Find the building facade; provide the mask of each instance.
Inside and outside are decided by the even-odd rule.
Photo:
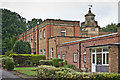
[[[34,27],[32,29],[28,30],[25,32],[18,36],[18,40],[22,40],[27,41],[31,44],[32,52],[33,54],[37,54],[46,55],[46,57],[47,59],[56,58],[56,45],[63,43],[72,41],[82,39],[87,37],[80,37],[80,30],[79,21],[74,21],[60,20],[48,19],[46,20],[42,23],[41,24]]]
[[[120,72],[120,61],[119,63],[120,59],[120,25],[118,25],[118,33],[114,33],[100,36],[93,37],[79,40],[65,43],[57,45],[57,54],[58,56],[56,57],[61,58],[67,60],[68,64],[71,64],[76,66],[76,67],[81,69],[85,71],[96,72],[116,72],[116,73]],[[66,56],[64,57],[63,58],[63,53]]]

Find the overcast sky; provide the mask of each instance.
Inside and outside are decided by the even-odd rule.
[[[85,19],[84,15],[88,13],[88,5],[91,4],[93,5],[92,10],[92,14],[93,12],[96,16],[96,21],[98,21],[98,25],[102,27],[106,26],[108,24],[114,23],[118,23],[118,1],[120,0],[83,0],[58,0],[60,1],[52,0],[29,0],[29,2],[24,0],[17,0],[19,1],[13,0],[1,0],[0,2],[0,6],[1,8],[5,8],[10,10],[14,12],[16,12],[28,20],[31,20],[33,18],[41,18],[42,20],[47,19],[54,19],[71,20],[76,20],[81,22],[85,21]]]

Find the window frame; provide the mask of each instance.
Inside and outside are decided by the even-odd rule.
[[[62,58],[64,62],[65,60],[65,54],[62,54]],[[64,55],[64,60],[63,58]]]
[[[43,55],[46,55],[46,49],[43,49]]]
[[[43,38],[47,37],[46,36],[46,33],[44,28],[43,30]]]
[[[86,50],[84,50],[83,54],[84,58],[83,60],[86,64]]]
[[[53,59],[53,48],[51,48],[51,59]]]
[[[42,31],[40,31],[40,39],[42,39]]]
[[[62,28],[61,31],[61,36],[63,36],[62,33],[65,33],[64,37],[65,35],[66,37],[66,29],[64,28]],[[65,31],[62,30],[64,29]]]
[[[58,56],[59,54],[58,59],[61,59],[61,57],[59,53]]]
[[[74,62],[78,62],[78,56],[77,52],[74,52]],[[76,58],[76,56],[77,56],[77,57]]]

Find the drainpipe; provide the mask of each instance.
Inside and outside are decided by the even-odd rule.
[[[81,69],[81,42],[79,42],[79,69]]]

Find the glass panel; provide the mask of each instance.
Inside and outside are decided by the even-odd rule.
[[[103,51],[104,52],[109,52],[109,49],[108,48],[104,48]]]
[[[100,49],[96,49],[96,52],[102,52],[102,48],[98,48]]]
[[[61,32],[61,36],[65,36],[65,32]]]
[[[103,64],[105,64],[105,54],[103,54]]]
[[[60,54],[58,54],[58,59],[60,59]]]
[[[92,57],[93,58],[92,62],[94,65],[95,61],[95,54],[93,54]]]
[[[65,60],[65,54],[62,55],[63,61]]]
[[[106,64],[109,64],[109,54],[107,52],[106,56],[107,54],[107,60]]]
[[[92,52],[95,52],[95,49],[93,49]]]
[[[84,54],[84,62],[86,62],[86,54]]]
[[[95,64],[102,64],[102,54],[96,54],[97,59],[97,63]]]

